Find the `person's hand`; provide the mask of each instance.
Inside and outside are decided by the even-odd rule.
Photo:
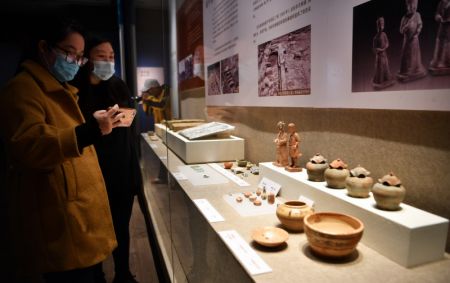
[[[106,135],[112,132],[112,129],[116,127],[120,124],[120,119],[125,117],[125,114],[118,111],[119,108],[117,104],[112,107],[111,107],[107,110],[99,110],[95,112],[94,112],[93,116],[97,121],[99,125],[102,135]]]

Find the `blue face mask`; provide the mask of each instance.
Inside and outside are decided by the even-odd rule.
[[[50,71],[55,77],[59,82],[65,82],[70,81],[74,78],[77,73],[79,69],[79,66],[75,63],[70,63],[65,60],[65,56],[60,54],[56,54],[56,59],[54,64],[50,67]]]

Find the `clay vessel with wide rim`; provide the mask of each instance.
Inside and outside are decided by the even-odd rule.
[[[339,258],[349,256],[355,249],[363,234],[364,224],[358,219],[349,215],[331,212],[319,212],[306,216],[304,219],[304,227],[308,242],[312,250],[316,255],[331,258]]]

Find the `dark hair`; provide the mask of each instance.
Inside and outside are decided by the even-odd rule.
[[[111,40],[101,36],[91,34],[87,36],[85,48],[85,53],[84,51],[85,56],[89,58],[91,50],[101,44],[106,43],[110,43],[112,47],[112,45],[113,45]]]
[[[46,17],[43,19],[39,20],[35,27],[32,29],[29,43],[26,47],[22,55],[20,60],[19,65],[27,59],[38,60],[38,43],[42,40],[46,41],[49,46],[54,46],[58,43],[62,41],[69,35],[72,33],[80,33],[84,38],[84,31],[82,26],[76,20],[68,18],[54,17]]]

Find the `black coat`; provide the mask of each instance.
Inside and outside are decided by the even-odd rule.
[[[103,136],[94,145],[97,152],[100,165],[109,195],[113,194],[117,196],[129,193],[136,194],[141,188],[142,184],[142,180],[137,152],[138,148],[138,137],[136,131],[136,118],[131,127],[117,127],[108,135]],[[131,94],[127,86],[120,78],[114,76],[106,81],[102,81],[97,85],[90,84],[87,79],[75,81],[72,83],[79,88],[79,106],[85,117],[92,116],[95,111],[105,109],[117,104],[121,107],[125,107],[134,108]]]

